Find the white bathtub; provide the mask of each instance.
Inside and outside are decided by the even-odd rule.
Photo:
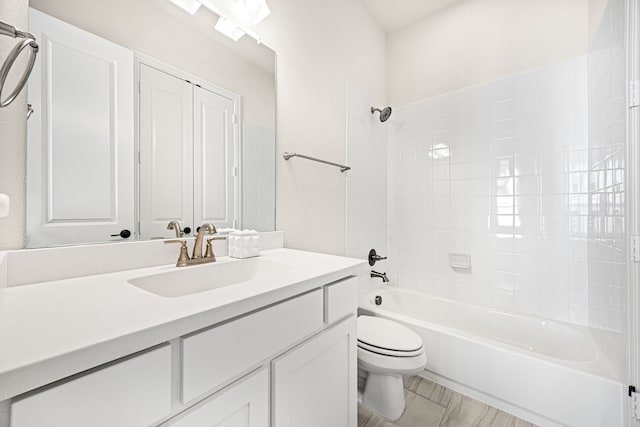
[[[411,328],[423,338],[428,360],[424,376],[453,389],[485,402],[542,426],[618,427],[623,425],[622,416],[624,388],[611,364],[592,337],[593,331],[587,328],[452,301],[397,288],[386,288],[368,294],[360,299],[360,313],[393,319]],[[375,305],[375,296],[382,297],[382,305]]]

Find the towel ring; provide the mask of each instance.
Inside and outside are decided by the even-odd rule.
[[[39,47],[33,35],[29,33],[20,31],[4,23],[0,22],[0,34],[8,35],[15,38],[19,37],[23,38],[10,52],[6,60],[0,69],[0,108],[6,107],[13,102],[25,86],[34,66]],[[27,66],[15,88],[9,94],[5,99],[2,93],[10,70],[23,50],[28,47],[30,48],[32,53],[29,58]]]

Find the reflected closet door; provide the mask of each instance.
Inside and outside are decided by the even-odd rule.
[[[140,134],[139,201],[140,232],[141,238],[168,237],[175,236],[174,232],[166,229],[169,221],[178,220],[182,227],[193,227],[193,87],[190,83],[141,63],[140,65],[139,130]]]
[[[27,247],[34,247],[115,240],[121,240],[120,232],[124,230],[134,231],[134,92],[133,53],[125,48],[30,8],[30,29],[35,35],[41,47],[28,88],[30,101],[35,111],[28,123],[27,164]]]
[[[203,223],[213,223],[217,228],[228,227],[236,227],[237,209],[237,191],[238,181],[236,164],[237,152],[237,126],[234,119],[234,100],[217,93],[195,86],[194,91],[194,219],[196,227]]]

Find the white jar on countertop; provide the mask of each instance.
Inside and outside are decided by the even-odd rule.
[[[229,233],[228,241],[229,243],[229,256],[235,258],[246,258],[259,256],[260,251],[259,240],[259,233],[254,230],[243,230],[241,231],[234,231]]]

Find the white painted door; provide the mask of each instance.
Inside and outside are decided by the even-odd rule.
[[[30,31],[34,33],[41,47],[29,85],[29,100],[35,111],[28,123],[27,170],[27,247],[33,247],[113,240],[121,240],[119,233],[123,230],[134,231],[134,90],[133,53],[127,49],[30,8]]]
[[[182,427],[269,427],[269,378],[268,369],[265,368],[247,378],[241,380],[202,402],[178,417],[175,421],[168,422],[165,426]]]
[[[279,427],[325,427],[329,426],[342,427],[355,427],[357,422],[357,388],[356,317],[351,317],[272,362],[273,380],[272,425]]]
[[[139,171],[139,200],[140,234],[142,238],[165,237],[175,236],[174,231],[167,230],[167,223],[175,219],[184,227],[193,227],[193,85],[185,81],[144,64],[140,64],[139,127],[140,160]]]
[[[219,228],[235,226],[238,177],[236,175],[236,152],[237,128],[234,124],[234,100],[197,86],[194,89],[194,224],[211,223]]]

